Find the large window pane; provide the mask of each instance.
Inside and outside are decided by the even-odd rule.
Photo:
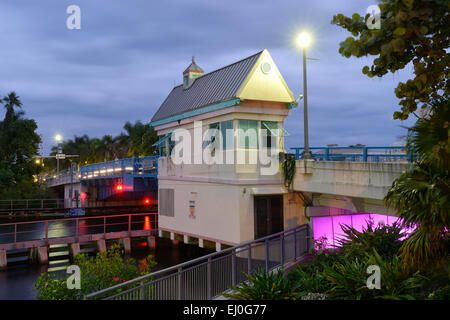
[[[223,147],[224,150],[229,149],[233,149],[234,143],[234,133],[228,137],[227,136],[227,130],[233,130],[233,121],[226,121],[220,123],[221,135],[222,135]]]
[[[252,149],[257,149],[258,147],[258,122],[254,120],[239,120],[239,129],[242,130],[239,134],[239,148]]]

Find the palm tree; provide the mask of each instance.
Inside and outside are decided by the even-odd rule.
[[[427,116],[419,119],[409,130],[407,138],[407,147],[419,157],[412,170],[406,172],[393,182],[392,186],[385,198],[387,205],[393,207],[398,212],[406,227],[416,227],[401,247],[400,252],[406,266],[410,268],[416,267],[422,270],[430,266],[438,266],[447,259],[449,250],[448,245],[450,226],[450,160],[449,135],[450,107],[448,96],[433,102]]]
[[[15,112],[14,108],[17,107],[21,108],[22,104],[20,100],[20,97],[16,95],[17,94],[13,91],[3,98],[3,102],[5,103],[6,113],[5,117],[4,124],[10,122],[14,117]]]

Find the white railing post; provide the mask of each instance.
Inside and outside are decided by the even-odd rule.
[[[232,262],[231,260],[232,268],[232,286],[235,286],[237,284],[236,273],[237,269],[236,260],[236,249],[232,250]]]
[[[140,280],[140,300],[145,300],[145,284],[143,279],[141,282]]]
[[[265,267],[267,273],[269,270],[269,243],[267,238],[265,241]]]
[[[182,267],[179,267],[178,270],[178,297],[177,295],[178,300],[184,300],[184,291],[183,280]]]
[[[212,263],[211,257],[208,258],[207,269],[207,298],[209,301],[212,297],[212,274],[211,261]]]

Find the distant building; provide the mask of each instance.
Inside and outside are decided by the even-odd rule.
[[[284,136],[289,134],[282,127],[291,109],[298,104],[266,49],[242,60],[205,74],[192,58],[192,64],[183,72],[183,84],[173,88],[151,120],[160,138],[157,144],[160,152],[158,180],[159,190],[159,228],[166,236],[187,242],[198,242],[201,247],[212,243],[218,250],[224,245],[233,245],[287,229],[304,223],[304,212],[301,201],[292,194],[288,194],[279,171],[278,153],[284,150]],[[182,150],[182,155],[190,159],[190,163],[174,164],[172,159],[176,153],[175,133],[177,129],[185,129],[193,138],[190,143],[192,149],[197,148],[196,159],[193,152],[189,156]],[[246,161],[263,149],[276,167],[272,173],[264,173],[265,163]],[[200,153],[211,157],[222,156],[225,164],[208,164],[198,158],[198,148],[193,140],[200,131],[201,141]],[[244,154],[246,163],[238,163],[239,156]],[[256,139],[251,139],[251,132],[256,132]],[[208,132],[213,132],[213,136],[208,136]]]

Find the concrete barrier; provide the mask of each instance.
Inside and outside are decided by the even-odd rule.
[[[71,258],[73,259],[76,255],[80,253],[80,244],[78,243],[73,243],[69,245],[69,253]]]
[[[101,239],[96,241],[96,247],[97,251],[101,253],[105,251],[106,249],[106,243],[104,239]]]
[[[129,254],[131,253],[131,239],[129,238],[124,238],[123,237],[122,242],[124,249],[124,253],[128,255]]]
[[[6,269],[7,265],[7,259],[6,250],[0,249],[0,270],[2,270]]]
[[[37,256],[38,262],[42,265],[48,264],[48,247],[46,246],[41,247],[37,248]]]
[[[147,238],[147,242],[150,249],[153,250],[156,248],[156,238],[153,236],[148,236]]]

